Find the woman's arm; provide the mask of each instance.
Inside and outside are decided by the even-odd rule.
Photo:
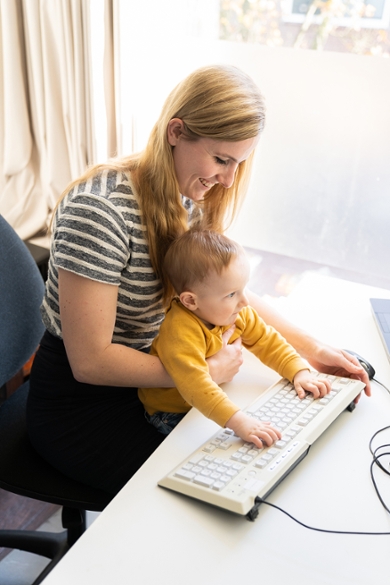
[[[158,358],[127,347],[121,344],[112,344],[112,338],[115,322],[118,288],[112,285],[98,282],[75,274],[60,268],[58,271],[60,310],[63,339],[74,377],[79,381],[90,384],[129,387],[173,387],[173,382]],[[224,347],[208,361],[211,378],[218,384],[231,380],[242,364],[241,345],[240,340],[231,345],[227,343],[232,333],[225,332]]]
[[[367,396],[371,396],[371,391],[369,379],[367,373],[357,360],[357,359],[346,352],[323,343],[311,336],[306,332],[291,323],[257,295],[252,292],[248,291],[248,297],[250,304],[267,324],[272,326],[295,348],[298,353],[310,363],[313,368],[322,373],[327,373],[335,375],[355,378],[359,379],[366,384],[365,391]]]
[[[98,282],[59,268],[59,296],[61,321],[63,338],[68,357],[74,376],[77,380],[88,384],[137,387],[170,387],[173,383],[158,358],[119,344],[112,344],[112,338],[115,322],[118,288],[112,285]]]

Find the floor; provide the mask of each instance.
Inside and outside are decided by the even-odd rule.
[[[260,295],[270,299],[282,296],[287,296],[302,276],[308,271],[315,271],[328,276],[339,278],[390,290],[390,278],[383,278],[340,269],[265,252],[247,249],[252,267],[251,289]],[[39,530],[57,531],[61,530],[60,510],[55,506],[48,505],[0,491],[0,528],[24,528],[35,529],[40,526]],[[30,585],[34,579],[44,567],[48,561],[34,555],[15,550],[10,552],[5,549],[0,549],[0,585]],[[95,519],[97,515],[89,514],[89,524]]]

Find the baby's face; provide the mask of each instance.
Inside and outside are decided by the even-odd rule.
[[[208,325],[219,326],[230,325],[234,323],[240,310],[244,307],[248,305],[248,300],[245,292],[245,288],[249,280],[250,270],[249,262],[243,251],[237,257],[232,260],[228,267],[224,269],[220,275],[214,273],[207,277],[202,283],[198,285],[194,291],[197,296],[197,309],[193,312]]]

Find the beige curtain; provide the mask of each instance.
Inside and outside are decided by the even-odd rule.
[[[119,113],[120,111],[120,103],[119,98],[120,94],[119,81],[119,56],[120,52],[119,41],[119,8],[116,0],[105,0],[104,11],[105,34],[104,55],[104,75],[105,83],[104,87],[107,121],[107,156],[111,157],[122,154],[121,149],[121,129]]]
[[[83,172],[87,165],[94,162],[94,133],[93,129],[89,26],[89,0],[0,0],[0,211],[25,240],[46,227],[49,215],[62,191],[70,181]]]

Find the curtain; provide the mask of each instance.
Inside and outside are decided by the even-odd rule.
[[[104,87],[107,122],[107,156],[112,157],[121,154],[121,127],[119,117],[120,106],[119,99],[120,94],[119,79],[119,54],[120,50],[119,43],[119,10],[116,0],[105,0],[104,9],[105,34],[104,55],[104,78],[105,80]]]
[[[0,212],[25,240],[46,227],[50,213],[66,185],[84,171],[87,165],[93,163],[95,158],[95,147],[92,108],[92,93],[89,14],[89,0],[0,0]]]

